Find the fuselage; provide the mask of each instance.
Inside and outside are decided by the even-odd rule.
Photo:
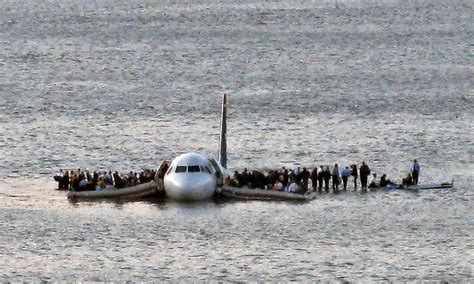
[[[213,159],[197,153],[188,153],[176,157],[171,163],[164,177],[164,187],[166,195],[171,198],[177,200],[191,201],[208,199],[215,195],[218,186],[222,185],[224,175],[222,167]]]

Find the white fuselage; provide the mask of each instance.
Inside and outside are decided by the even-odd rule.
[[[188,201],[203,200],[213,197],[219,184],[222,184],[222,171],[215,160],[207,158],[206,156],[194,153],[187,153],[179,156],[172,161],[170,166],[164,177],[164,187],[166,195],[172,199]]]

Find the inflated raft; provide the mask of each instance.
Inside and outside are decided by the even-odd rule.
[[[421,190],[438,189],[453,188],[454,182],[453,180],[452,182],[438,183],[430,183],[414,185],[386,185],[388,186],[384,188],[386,189],[391,190]],[[380,187],[378,188],[374,188],[376,189],[380,189]]]
[[[94,191],[70,191],[67,196],[69,198],[82,198],[89,199],[112,198],[137,198],[146,197],[157,194],[164,191],[163,186],[159,183],[154,181],[145,183],[134,186],[122,188],[118,189],[114,187],[102,190]]]
[[[454,181],[450,182],[452,183],[447,182],[443,183],[430,183],[414,185],[404,186],[404,188],[402,189],[411,190],[419,190],[434,189],[453,188],[453,185]]]
[[[255,189],[241,188],[233,187],[228,185],[224,185],[220,188],[218,188],[217,192],[225,197],[238,199],[251,200],[257,200],[280,201],[310,201],[316,197],[316,193],[311,191],[310,191],[305,194],[301,194],[286,192],[267,190]]]

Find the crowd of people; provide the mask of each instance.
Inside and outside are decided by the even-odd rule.
[[[371,174],[371,170],[364,160],[359,167],[355,163],[342,169],[335,163],[333,167],[321,165],[310,170],[305,167],[298,167],[295,169],[288,169],[284,167],[276,170],[269,170],[267,174],[257,170],[250,171],[246,168],[241,172],[235,171],[232,178],[229,182],[230,186],[241,187],[245,187],[257,189],[264,189],[278,191],[284,191],[296,193],[304,193],[310,190],[322,192],[331,192],[329,191],[337,192],[340,190],[347,191],[349,180],[353,181],[353,190],[357,191],[359,178],[361,191],[366,191],[370,188],[387,187],[385,186],[399,187],[406,185],[417,184],[420,170],[420,167],[416,160],[408,176],[403,179],[402,185],[399,185],[389,180],[385,173],[379,179],[375,173]]]
[[[226,182],[233,187],[247,187],[253,189],[264,189],[278,191],[284,191],[303,194],[309,190],[324,192],[337,192],[341,189],[347,191],[349,180],[352,179],[353,185],[353,190],[357,191],[359,178],[361,190],[366,192],[368,188],[387,187],[385,186],[399,187],[418,184],[418,180],[420,171],[420,166],[415,159],[414,163],[408,175],[402,179],[402,185],[391,182],[384,173],[379,179],[375,173],[371,174],[371,170],[364,160],[359,167],[355,164],[348,166],[341,170],[337,163],[333,167],[321,165],[310,170],[306,167],[293,169],[288,169],[284,167],[277,170],[269,170],[267,174],[257,170],[249,171],[246,167],[242,173],[235,171],[232,178]],[[146,170],[139,172],[130,171],[128,174],[122,174],[116,171],[113,174],[112,171],[96,171],[92,172],[79,169],[70,171],[61,169],[54,177],[58,184],[59,189],[65,189],[77,191],[100,190],[110,187],[121,188],[133,186],[151,181],[155,179],[155,171],[151,170]],[[164,165],[158,174],[159,178],[163,178],[168,165]]]
[[[122,188],[132,186],[152,181],[155,177],[155,172],[152,170],[146,170],[139,172],[130,171],[128,174],[123,174],[116,171],[112,173],[112,171],[95,171],[91,173],[88,169],[84,171],[80,169],[74,170],[65,170],[60,169],[58,173],[53,177],[58,183],[58,189],[79,191],[98,190],[109,188],[107,187]]]

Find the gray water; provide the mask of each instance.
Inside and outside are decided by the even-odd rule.
[[[473,6],[471,1],[209,1],[198,4],[193,1],[79,1],[6,1],[0,5],[0,250],[0,281],[155,281],[159,280],[290,281],[328,280],[332,281],[437,280],[472,282],[474,262],[473,157],[474,150],[473,39]],[[217,156],[221,93],[229,94],[228,142],[230,170],[252,168],[265,170],[271,168],[367,162],[374,172],[385,173],[396,181],[406,174],[414,157],[422,163],[421,182],[455,181],[455,188],[414,192],[399,191],[318,195],[311,203],[248,202],[215,200],[196,204],[183,204],[164,199],[129,202],[68,202],[64,192],[56,191],[52,176],[59,168],[74,168],[125,171],[156,167],[161,161],[191,151]]]

